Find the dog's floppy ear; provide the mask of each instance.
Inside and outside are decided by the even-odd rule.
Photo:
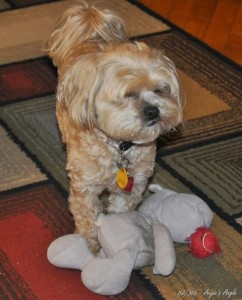
[[[81,59],[68,69],[65,75],[60,79],[57,90],[57,100],[62,107],[63,105],[67,109],[69,116],[74,123],[79,124],[83,127],[90,129],[92,128],[95,121],[94,103],[97,92],[101,83],[101,79],[98,74],[95,62],[95,55],[88,55]]]

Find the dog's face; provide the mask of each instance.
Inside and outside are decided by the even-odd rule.
[[[114,140],[131,141],[137,143],[147,143],[156,139],[159,135],[169,131],[176,126],[182,121],[182,105],[180,99],[179,83],[173,63],[166,57],[158,51],[150,48],[142,43],[127,43],[111,46],[94,54],[81,56],[67,71],[64,75],[59,85],[57,94],[59,101],[64,102],[73,121],[90,130],[97,128],[101,130]]]

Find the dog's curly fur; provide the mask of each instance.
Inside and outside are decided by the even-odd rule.
[[[146,44],[139,42],[132,43],[128,41],[124,25],[121,19],[114,13],[106,9],[99,9],[85,2],[81,2],[66,11],[60,20],[55,30],[48,41],[48,51],[58,69],[59,79],[57,91],[57,118],[63,141],[66,145],[67,151],[67,168],[70,179],[70,194],[69,198],[70,208],[75,220],[76,231],[86,238],[91,250],[96,253],[99,247],[95,222],[98,213],[105,209],[109,213],[117,213],[135,209],[140,202],[148,180],[153,172],[156,148],[155,141],[159,135],[171,130],[182,121],[182,107],[178,77],[173,63],[161,51],[149,48]],[[130,162],[129,172],[134,178],[134,184],[131,194],[119,188],[116,182],[117,162],[120,157],[119,144],[123,141],[132,141],[135,145],[124,153]],[[104,208],[104,204],[99,197],[105,190],[109,191],[108,207]]]

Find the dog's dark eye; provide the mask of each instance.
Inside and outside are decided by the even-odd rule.
[[[154,93],[158,95],[159,96],[161,96],[165,94],[170,93],[170,87],[169,85],[165,85],[163,86],[158,89],[154,90]]]
[[[131,98],[132,97],[133,98],[137,98],[138,96],[138,94],[134,92],[129,92],[125,94],[126,99],[127,98]]]

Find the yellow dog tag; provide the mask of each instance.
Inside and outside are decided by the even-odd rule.
[[[120,189],[124,189],[127,186],[128,182],[128,174],[126,169],[124,168],[120,168],[122,169],[119,169],[116,175],[116,180],[118,185]]]

